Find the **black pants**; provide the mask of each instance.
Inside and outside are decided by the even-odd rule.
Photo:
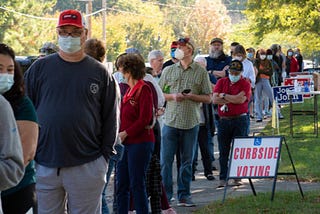
[[[36,197],[35,184],[31,184],[26,187],[22,189],[17,192],[4,196],[1,196],[3,213],[6,214],[25,214],[29,209],[33,207],[33,214],[37,214],[37,201]]]
[[[206,126],[199,126],[198,139],[198,144],[200,148],[201,156],[204,169],[204,174],[205,176],[214,174],[212,172],[212,164],[208,147],[208,130]],[[196,165],[197,160],[194,160],[193,163],[193,167],[197,166]],[[193,172],[194,174],[194,170],[193,168]]]

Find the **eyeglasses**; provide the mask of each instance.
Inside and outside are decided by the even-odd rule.
[[[69,37],[67,36],[76,37],[80,37],[84,31],[82,30],[77,30],[70,32],[69,32],[65,30],[58,30],[58,32],[59,36],[64,37]]]

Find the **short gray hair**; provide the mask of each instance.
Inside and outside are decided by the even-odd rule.
[[[149,63],[150,61],[159,57],[164,57],[164,54],[159,50],[152,50],[150,53],[149,51],[148,58]]]

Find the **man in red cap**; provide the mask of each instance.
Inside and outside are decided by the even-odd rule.
[[[107,169],[107,162],[114,151],[113,147],[118,131],[118,117],[119,97],[116,83],[103,65],[85,54],[84,45],[88,31],[85,26],[83,17],[78,10],[66,10],[61,13],[56,30],[58,35],[59,51],[36,61],[28,70],[25,75],[26,89],[27,93],[35,105],[41,128],[39,134],[39,140],[35,158],[37,163],[36,170],[38,207],[39,213],[65,213],[68,204],[68,213],[84,213],[89,214],[101,212],[101,195],[105,182],[105,176]]]
[[[179,61],[175,56],[175,52],[178,47],[178,43],[177,41],[173,41],[171,44],[170,49],[170,53],[171,59],[167,60],[163,65],[162,69],[163,69],[168,66],[172,65],[178,62]]]
[[[159,85],[163,90],[167,105],[164,117],[165,119],[162,131],[161,154],[161,172],[166,192],[169,200],[173,199],[172,165],[175,153],[179,149],[181,162],[177,179],[178,186],[177,191],[178,201],[177,206],[192,207],[196,205],[191,199],[191,189],[190,189],[192,177],[192,163],[196,146],[200,120],[200,103],[211,103],[212,88],[207,71],[198,64],[193,61],[193,55],[195,50],[195,46],[191,39],[186,37],[178,39],[178,47],[175,52],[175,57],[179,59],[179,62],[171,66],[166,67],[163,71],[159,81]]]

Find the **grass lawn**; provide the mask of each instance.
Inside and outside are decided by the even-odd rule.
[[[227,198],[223,204],[221,202],[217,201],[195,212],[199,214],[222,213],[244,213],[246,214],[253,213],[320,213],[320,195],[319,191],[309,192],[305,195],[305,199],[301,199],[300,192],[281,192],[276,191],[276,200],[270,201],[271,190],[270,193],[261,193],[257,196],[250,195],[233,198]],[[294,137],[290,137],[289,112],[289,105],[282,107],[281,111],[285,118],[286,119],[280,120],[280,135],[284,136],[287,143],[300,181],[313,182],[320,182],[320,129],[319,132],[319,139],[313,133],[313,116],[294,116]],[[283,146],[279,166],[279,172],[293,172],[290,160],[287,154],[285,146]],[[313,98],[311,99],[305,99],[304,103],[294,104],[294,110],[309,110],[313,109]],[[266,135],[269,136],[275,135],[276,131],[271,127],[271,121],[262,132]],[[278,179],[295,180],[295,176],[278,176]],[[320,114],[320,110],[319,105],[318,108]]]

